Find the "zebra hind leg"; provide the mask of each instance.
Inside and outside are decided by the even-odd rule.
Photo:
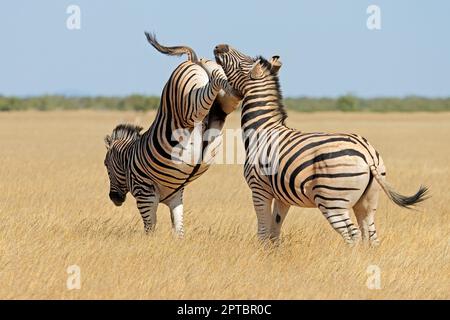
[[[361,228],[363,241],[369,241],[370,245],[377,246],[379,242],[375,225],[374,219],[377,208],[380,188],[376,181],[372,181],[371,184],[363,195],[354,206],[353,209],[358,222],[359,227]]]
[[[357,226],[355,226],[350,217],[350,213],[349,209],[337,207],[327,207],[319,203],[319,208],[332,227],[339,233],[347,244],[352,245],[360,239],[360,232]]]
[[[177,236],[180,238],[184,237],[183,211],[183,201],[182,197],[183,193],[183,190],[179,190],[172,198],[168,203],[168,204],[170,211],[172,226],[172,228]]]

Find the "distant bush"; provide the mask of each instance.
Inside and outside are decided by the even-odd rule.
[[[351,95],[346,95],[338,98],[312,98],[308,97],[290,98],[284,99],[284,103],[287,109],[304,112],[331,111],[345,111],[347,112],[358,111],[389,112],[394,111],[450,111],[450,98],[426,98],[413,96],[402,98],[370,98],[372,99],[361,98]],[[125,97],[70,97],[50,95],[25,98],[11,97],[6,97],[0,96],[0,111],[35,110],[77,110],[81,109],[102,110],[130,110],[139,111],[156,110],[159,106],[159,97],[154,96],[132,95]]]
[[[359,105],[358,99],[355,97],[351,95],[347,95],[345,96],[339,97],[336,102],[336,109],[342,111],[357,111],[359,108],[358,103]]]

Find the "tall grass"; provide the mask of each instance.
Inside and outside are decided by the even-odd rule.
[[[186,188],[184,198],[186,237],[182,240],[172,237],[169,210],[162,204],[159,209],[156,233],[146,237],[134,199],[130,195],[122,207],[115,207],[108,198],[109,182],[103,162],[106,150],[102,139],[120,121],[134,122],[147,128],[154,119],[155,112],[83,111],[57,112],[0,112],[0,298],[55,298],[70,299],[106,298],[259,299],[340,299],[345,298],[368,299],[385,299],[450,298],[449,206],[450,152],[447,141],[450,134],[450,113],[435,114],[431,113],[302,113],[289,112],[288,125],[303,131],[353,132],[361,134],[370,140],[381,154],[387,166],[387,180],[401,192],[409,195],[422,183],[431,187],[432,198],[422,204],[418,211],[405,210],[394,205],[381,193],[376,222],[381,245],[375,249],[362,245],[349,248],[317,209],[291,208],[282,229],[282,242],[278,248],[262,248],[256,238],[256,219],[249,189],[244,180],[242,164],[214,165],[201,177]],[[81,271],[81,290],[67,290],[66,283],[68,278],[67,267],[77,264]],[[371,266],[380,267],[381,289],[370,289],[367,285]],[[239,111],[227,118],[226,127],[239,128]]]

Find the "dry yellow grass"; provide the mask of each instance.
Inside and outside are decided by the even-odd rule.
[[[450,114],[346,114],[338,113],[298,114],[291,112],[287,124],[307,132],[312,130],[354,132],[365,135],[382,154],[387,166],[389,180],[401,193],[413,193],[421,182],[431,187],[432,198],[423,204],[419,212],[401,209],[392,204],[382,194],[376,220],[382,245],[377,248],[348,248],[316,209],[292,208],[283,227],[283,241],[277,249],[262,250],[256,239],[256,219],[240,165],[217,165],[188,187],[185,194],[185,225],[187,233],[183,241],[172,238],[168,208],[161,205],[158,212],[158,226],[154,235],[146,237],[133,199],[129,196],[124,207],[116,208],[108,199],[109,184],[103,163],[105,151],[103,136],[111,131],[115,124],[123,120],[149,125],[155,113],[75,112],[55,112],[0,113],[0,298],[60,298],[67,299],[90,298],[172,298],[305,299],[354,298],[358,299],[425,298],[450,298],[449,236],[450,126]],[[66,289],[67,267],[74,264],[81,267],[81,290]],[[367,277],[366,270],[369,265],[378,265],[381,271],[381,290],[369,290],[366,285]],[[227,127],[238,127],[238,113],[228,121]]]

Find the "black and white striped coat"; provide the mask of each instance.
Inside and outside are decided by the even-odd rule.
[[[270,62],[261,57],[254,59],[243,54],[227,45],[218,45],[214,51],[217,62],[222,66],[230,85],[243,96],[241,118],[246,154],[244,169],[245,178],[252,192],[253,201],[258,221],[258,234],[261,239],[278,239],[281,227],[290,206],[311,207],[318,207],[335,230],[340,233],[347,243],[353,243],[362,236],[373,244],[378,243],[374,220],[380,189],[384,190],[391,200],[402,207],[409,207],[425,199],[427,188],[421,187],[415,195],[408,197],[397,194],[385,181],[385,166],[380,155],[366,139],[354,134],[306,133],[291,129],[285,125],[286,113],[282,104],[282,98],[278,78],[278,71],[282,65],[277,55]],[[357,226],[351,221],[350,212],[353,208],[359,225]]]
[[[178,235],[183,235],[183,190],[188,184],[196,179],[208,169],[214,153],[207,148],[216,148],[226,116],[238,106],[239,99],[223,90],[228,88],[226,77],[221,68],[215,62],[203,59],[198,60],[194,51],[188,47],[164,47],[157,42],[154,36],[146,34],[149,42],[160,52],[171,55],[188,54],[188,60],[180,64],[173,72],[163,90],[160,105],[154,122],[146,132],[140,133],[142,128],[131,125],[119,125],[113,131],[112,135],[105,138],[107,150],[105,162],[110,180],[110,198],[117,205],[121,205],[125,200],[126,195],[129,191],[136,199],[137,205],[144,222],[144,227],[147,232],[154,229],[156,222],[156,214],[158,203],[164,203],[170,208],[173,227]],[[207,129],[215,129],[216,143],[200,143],[181,146],[175,132],[184,131],[184,139],[197,128],[202,135]],[[183,156],[183,152],[195,152],[199,157],[186,160]],[[202,157],[209,156],[207,160]]]

